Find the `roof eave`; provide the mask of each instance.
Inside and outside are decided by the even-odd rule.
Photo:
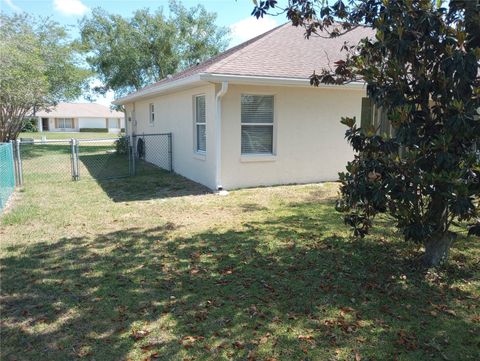
[[[185,89],[194,85],[200,85],[209,83],[220,83],[226,81],[232,84],[257,85],[286,86],[311,87],[309,78],[297,78],[275,77],[260,76],[227,74],[207,73],[199,73],[180,79],[156,85],[115,100],[112,103],[116,105],[122,105],[157,95]],[[350,89],[365,90],[365,83],[361,82],[353,82],[343,85],[332,85],[320,84],[319,88],[332,89]]]
[[[308,78],[298,78],[276,77],[264,76],[242,75],[226,74],[204,73],[199,75],[202,80],[216,83],[227,81],[232,84],[257,85],[286,86],[312,87]],[[365,82],[352,82],[344,85],[334,85],[320,84],[318,88],[333,89],[352,89],[365,90]]]
[[[153,96],[170,92],[174,91],[178,91],[189,87],[193,85],[201,85],[206,82],[201,79],[199,74],[194,74],[194,75],[176,80],[170,81],[149,87],[126,96],[115,100],[112,103],[116,105],[122,105]]]

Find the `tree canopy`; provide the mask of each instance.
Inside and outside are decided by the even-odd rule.
[[[118,15],[110,14],[99,8],[94,9],[91,14],[83,19],[80,24],[82,45],[88,53],[87,62],[98,75],[104,85],[94,90],[103,93],[111,89],[118,95],[123,95],[157,81],[206,59],[225,49],[228,44],[228,29],[215,25],[216,14],[208,12],[201,4],[188,9],[179,2],[171,0],[169,4],[169,17],[160,9],[152,13],[147,9],[135,11],[130,19]]]
[[[82,94],[83,87],[91,73],[80,66],[81,60],[78,51],[69,39],[65,28],[47,18],[38,18],[25,14],[14,15],[10,16],[2,13],[0,17],[0,47],[1,51],[0,74],[0,141],[8,141],[16,138],[22,126],[25,116],[33,114],[35,110],[45,109],[59,102],[76,98]]]
[[[345,136],[355,151],[354,159],[346,165],[346,172],[340,174],[342,196],[337,208],[345,214],[345,223],[353,227],[356,236],[362,237],[369,233],[375,217],[382,213],[391,217],[406,239],[425,245],[425,265],[436,265],[446,259],[451,242],[456,236],[452,231],[452,225],[464,226],[470,222],[469,234],[480,235],[479,216],[480,172],[479,157],[475,150],[480,138],[480,3],[476,0],[453,0],[445,7],[442,1],[422,0],[377,0],[337,1],[293,0],[283,10],[294,26],[304,26],[306,36],[324,36],[337,37],[359,26],[369,26],[373,31],[373,36],[362,40],[359,44],[344,44],[345,59],[336,59],[334,70],[321,69],[311,77],[311,84],[343,84],[354,81],[364,81],[371,105],[383,114],[376,121],[368,120],[358,124],[355,118],[347,116],[341,120],[348,128]],[[278,7],[275,0],[260,2],[251,13],[258,18]]]

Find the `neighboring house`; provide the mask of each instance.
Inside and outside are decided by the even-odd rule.
[[[59,103],[56,107],[48,110],[36,112],[38,131],[49,131],[56,132],[60,131],[71,132],[77,132],[83,129],[102,129],[109,132],[118,133],[125,128],[125,117],[124,113],[110,110],[107,106],[94,103]]]
[[[175,172],[213,189],[227,189],[266,185],[327,181],[338,180],[338,174],[353,157],[352,148],[344,138],[347,128],[339,122],[342,116],[355,116],[360,121],[362,99],[365,95],[364,83],[353,83],[342,86],[328,86],[312,87],[309,82],[309,75],[326,67],[334,67],[334,62],[346,56],[340,50],[345,41],[355,44],[362,38],[369,37],[372,33],[368,28],[360,27],[339,38],[328,39],[319,37],[304,39],[304,29],[285,24],[221,54],[207,61],[113,102],[126,107],[127,134],[146,134],[171,132],[173,136],[173,165]],[[147,143],[146,160],[155,164],[155,155],[149,156]]]

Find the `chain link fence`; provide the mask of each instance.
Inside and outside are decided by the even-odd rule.
[[[14,190],[15,186],[15,169],[12,143],[0,143],[0,212],[4,208],[7,202]]]
[[[131,162],[129,151],[129,143],[127,137],[115,139],[93,139],[87,140],[81,139],[76,142],[77,170],[77,177],[80,179],[86,178],[103,179],[108,179],[126,177],[132,174],[130,162]]]
[[[171,133],[126,136],[117,138],[91,139],[43,140],[23,139],[14,143],[13,152],[14,166],[19,185],[43,182],[57,182],[69,180],[92,179],[98,180],[119,178],[129,176],[151,174],[158,172],[158,167],[173,172],[172,151],[172,137]]]
[[[147,174],[153,171],[158,167],[169,171],[173,171],[172,142],[172,133],[159,133],[157,134],[145,134],[132,136],[132,152],[133,156],[135,173],[140,175]]]

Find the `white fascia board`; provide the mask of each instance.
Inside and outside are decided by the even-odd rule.
[[[220,82],[227,81],[231,84],[256,85],[287,86],[312,87],[310,79],[300,78],[271,77],[261,76],[233,75],[208,73],[200,74],[200,79],[205,81],[214,82]],[[318,88],[333,89],[352,89],[365,90],[366,88],[364,82],[353,82],[343,85],[334,85],[320,84]]]
[[[121,98],[114,100],[112,103],[116,105],[123,105],[140,99],[147,98],[152,96],[179,90],[190,87],[193,85],[200,85],[206,83],[200,78],[200,74],[194,74],[194,75],[187,77],[153,86],[143,89],[131,94]]]
[[[312,87],[309,79],[301,78],[268,77],[264,76],[233,75],[209,73],[199,73],[191,76],[147,88],[115,100],[112,103],[116,105],[123,105],[133,101],[161,94],[180,90],[196,85],[201,85],[207,82],[220,83],[227,81],[231,84],[258,85],[285,86]],[[320,84],[318,88],[331,89],[348,89],[365,90],[365,83],[361,82],[353,82],[343,85],[332,85]]]

